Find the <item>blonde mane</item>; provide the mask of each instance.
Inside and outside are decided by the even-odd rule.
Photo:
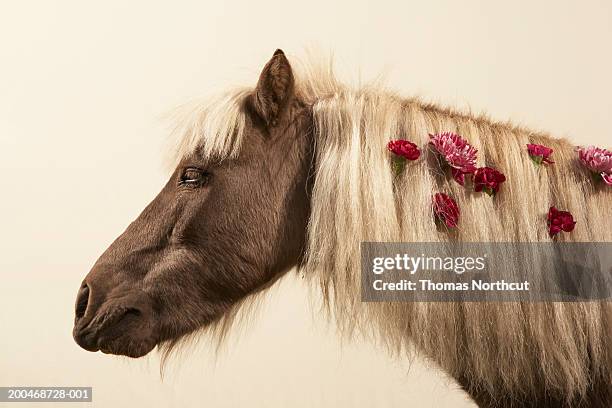
[[[603,302],[573,303],[362,303],[360,293],[360,241],[416,242],[477,241],[537,242],[550,240],[544,222],[550,205],[570,210],[578,223],[573,233],[559,236],[560,241],[594,242],[612,241],[608,218],[612,190],[595,188],[587,172],[577,164],[574,147],[566,141],[510,124],[438,107],[415,99],[405,99],[374,86],[350,87],[337,82],[330,64],[300,67],[296,74],[297,94],[312,108],[315,130],[315,173],[307,254],[302,270],[322,289],[326,303],[344,333],[371,335],[390,349],[401,354],[415,350],[432,360],[453,377],[475,379],[481,388],[495,396],[507,389],[517,396],[529,396],[543,389],[566,396],[569,400],[584,395],[593,378],[612,384],[612,304]],[[427,146],[428,134],[451,130],[461,135],[479,150],[477,166],[488,165],[502,170],[508,180],[494,200],[483,194],[475,195],[443,176],[433,160],[421,160],[409,164],[401,177],[394,179],[385,145],[392,138],[408,139],[420,146]],[[183,136],[176,156],[181,158],[200,147],[208,154],[233,156],[238,151],[245,126],[244,100],[251,90],[242,88],[196,110],[181,131]],[[437,230],[431,208],[431,199],[434,192],[445,192],[455,197],[461,209],[460,227],[452,234]],[[527,143],[544,144],[554,149],[555,165],[542,169],[535,168],[525,151]]]

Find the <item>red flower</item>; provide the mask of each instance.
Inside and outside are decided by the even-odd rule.
[[[504,174],[493,168],[487,167],[483,167],[477,169],[474,174],[474,183],[475,191],[479,192],[484,190],[490,196],[495,194],[499,191],[500,184],[506,181]]]
[[[430,134],[430,143],[444,158],[447,163],[451,166],[453,178],[461,185],[464,185],[466,174],[472,174],[476,169],[476,158],[477,150],[464,139],[460,136],[451,132],[444,132],[436,134]]]
[[[567,211],[561,211],[557,210],[554,206],[551,206],[548,213],[547,220],[547,224],[549,228],[549,235],[552,237],[561,231],[570,232],[573,230],[576,223],[573,218],[572,214]]]
[[[415,160],[419,158],[421,152],[420,151],[416,144],[406,140],[393,140],[388,143],[387,147],[389,151],[408,160]]]
[[[534,162],[538,164],[553,164],[554,162],[548,158],[553,153],[553,149],[547,147],[542,145],[534,144],[527,144],[528,153]]]
[[[442,193],[436,193],[433,198],[433,209],[436,217],[440,220],[445,223],[447,227],[452,228],[457,227],[459,218],[460,212],[459,208],[455,200],[447,195]]]
[[[396,175],[398,175],[402,172],[405,167],[407,160],[411,160],[412,161],[418,159],[420,155],[420,151],[416,144],[406,140],[390,140],[387,145],[387,149],[394,154],[392,162],[392,167]]]

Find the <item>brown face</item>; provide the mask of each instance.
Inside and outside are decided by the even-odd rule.
[[[77,343],[87,350],[137,357],[145,355],[161,342],[173,340],[215,321],[240,299],[266,286],[299,261],[303,251],[309,210],[309,203],[306,179],[311,165],[309,126],[310,116],[293,94],[293,78],[289,64],[283,53],[278,50],[262,72],[257,88],[245,104],[248,113],[247,128],[241,152],[237,158],[219,161],[196,154],[184,159],[160,193],[101,256],[83,282],[77,296],[73,335]]]

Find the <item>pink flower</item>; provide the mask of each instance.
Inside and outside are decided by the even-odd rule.
[[[536,144],[527,144],[528,153],[534,162],[538,164],[551,164],[555,163],[548,157],[553,153],[553,149],[547,147],[542,145]]]
[[[451,166],[451,170],[453,177],[460,185],[464,185],[465,181],[465,174],[472,174],[476,169],[476,158],[477,150],[464,139],[460,136],[451,132],[444,132],[436,134],[430,134],[430,143],[444,158],[447,163]]]
[[[561,211],[557,210],[554,206],[551,206],[548,213],[547,220],[547,224],[549,228],[549,235],[552,237],[562,231],[570,232],[574,229],[576,222],[575,222],[571,213],[567,211]]]
[[[406,140],[391,140],[387,145],[388,150],[395,154],[404,158],[408,160],[414,160],[418,159],[420,155],[420,151],[416,144]]]
[[[459,208],[455,200],[447,195],[442,193],[436,193],[433,198],[433,209],[435,214],[438,219],[445,223],[446,227],[453,228],[457,227],[459,218],[460,212]]]
[[[477,169],[474,174],[474,187],[476,192],[484,191],[490,196],[495,194],[499,191],[500,184],[506,181],[504,174],[493,168],[487,167],[483,167]]]
[[[579,158],[583,165],[593,172],[599,175],[606,184],[612,186],[612,152],[606,149],[603,149],[593,146],[587,147],[579,147],[577,150],[579,154]]]

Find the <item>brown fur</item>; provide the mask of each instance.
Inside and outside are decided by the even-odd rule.
[[[231,160],[195,153],[184,158],[158,196],[98,260],[84,281],[78,297],[74,331],[75,340],[86,349],[138,357],[148,353],[156,344],[171,343],[182,336],[215,322],[246,296],[261,290],[298,262],[304,248],[309,201],[307,196],[306,177],[310,167],[310,137],[302,131],[307,125],[308,117],[304,108],[293,96],[293,85],[275,65],[274,61],[286,58],[279,53],[264,70],[260,86],[251,98],[245,99],[243,109],[248,112],[247,139],[237,158]],[[181,177],[190,167],[205,172],[206,180],[197,186],[181,185]],[[283,103],[274,108],[261,106],[267,101]],[[267,78],[276,74],[284,77],[274,79]]]

